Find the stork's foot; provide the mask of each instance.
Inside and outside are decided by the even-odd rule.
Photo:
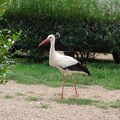
[[[80,98],[80,97],[77,93],[76,98]]]
[[[73,99],[79,99],[80,98],[78,94],[78,96],[74,95],[70,98]]]
[[[78,95],[77,91],[75,91],[76,94],[76,98],[79,98],[79,93]]]

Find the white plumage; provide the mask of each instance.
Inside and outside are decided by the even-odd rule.
[[[58,66],[62,66],[60,67],[65,68],[69,66],[77,64],[79,62],[77,60],[69,56],[66,56],[59,53],[55,51],[54,52],[53,54],[55,55],[51,55],[48,57],[52,58],[49,60],[52,61],[56,67]]]

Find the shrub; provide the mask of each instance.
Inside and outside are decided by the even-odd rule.
[[[10,55],[8,54],[8,50],[11,45],[13,44],[14,40],[16,40],[18,32],[17,34],[13,34],[12,35],[11,30],[7,29],[1,29],[0,32],[0,83],[3,83],[5,80],[6,74],[11,68],[11,66],[13,62],[10,58]],[[1,3],[0,8],[3,12],[0,13],[0,16],[2,22],[2,15],[4,11],[3,3],[2,5]],[[1,2],[3,2],[2,0]]]
[[[6,75],[11,68],[13,64],[13,60],[11,59],[9,54],[8,51],[9,48],[13,43],[15,39],[16,41],[17,35],[13,34],[11,36],[11,31],[7,29],[2,29],[4,30],[0,30],[0,83],[4,82],[6,77]]]
[[[43,0],[35,0],[33,1],[29,0],[23,1],[25,0],[15,0],[10,3],[9,4],[8,8],[5,14],[5,19],[6,17],[11,27],[15,29],[22,29],[22,35],[20,39],[15,44],[16,48],[29,53],[36,59],[40,56],[42,56],[46,52],[43,50],[48,48],[45,46],[41,48],[35,50],[35,46],[49,34],[57,32],[56,31],[61,33],[61,40],[58,42],[61,43],[57,45],[57,49],[62,49],[66,51],[70,51],[75,54],[75,51],[81,51],[85,53],[89,53],[89,51],[94,52],[111,52],[114,50],[120,51],[120,47],[119,32],[118,33],[119,28],[120,8],[119,10],[120,5],[120,1],[118,0],[108,0],[104,1],[94,0],[73,0],[67,1],[58,0],[54,1],[54,0],[49,1],[47,0],[41,1]]]

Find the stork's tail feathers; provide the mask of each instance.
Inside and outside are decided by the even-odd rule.
[[[79,63],[81,66],[83,70],[83,71],[89,75],[91,75],[87,67],[83,65],[82,65]]]

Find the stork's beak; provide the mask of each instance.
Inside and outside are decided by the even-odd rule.
[[[45,40],[40,43],[37,47],[38,47],[50,41],[49,40],[47,37]]]

